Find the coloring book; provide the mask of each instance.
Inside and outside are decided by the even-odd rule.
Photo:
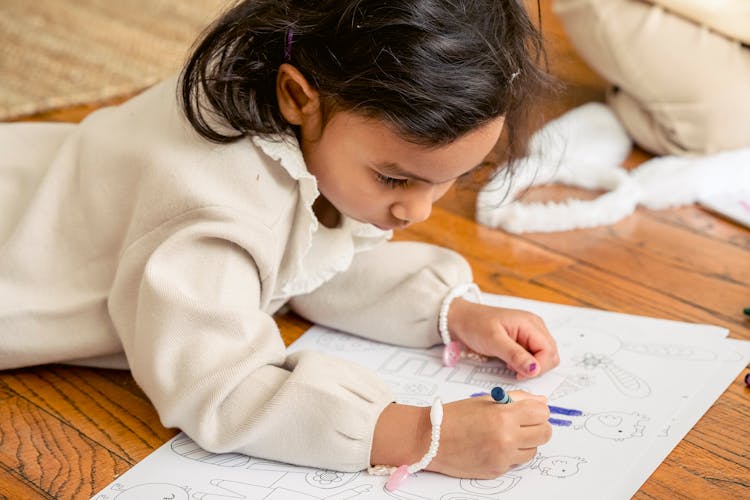
[[[540,377],[520,383],[502,361],[478,362],[463,358],[455,367],[444,367],[441,361],[442,347],[422,350],[382,344],[315,325],[289,347],[289,351],[312,349],[328,352],[367,366],[390,384],[399,403],[429,406],[436,395],[447,403],[499,385],[509,390],[520,389],[548,396],[550,404],[583,411],[582,415],[565,417],[571,424],[553,428],[553,438],[538,450],[536,457],[493,480],[458,479],[422,471],[405,481],[400,490],[389,492],[383,488],[388,477],[299,467],[232,453],[214,454],[201,449],[184,434],[179,434],[93,497],[97,500],[131,500],[149,498],[176,500],[225,500],[404,499],[475,500],[527,498],[630,498],[750,360],[750,342],[726,339],[727,331],[718,327],[642,317],[496,295],[484,294],[485,303],[528,310],[542,316],[558,344],[561,360],[560,367]]]

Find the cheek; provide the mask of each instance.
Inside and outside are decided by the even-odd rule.
[[[453,185],[455,181],[452,181],[440,186],[434,190],[433,199],[433,201],[436,201],[444,195]]]

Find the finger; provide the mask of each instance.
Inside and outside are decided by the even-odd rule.
[[[525,400],[534,400],[540,402],[546,406],[547,402],[547,397],[531,393],[521,390],[516,390],[514,391],[509,391],[509,394],[514,402],[519,402]]]
[[[527,376],[536,376],[550,370],[559,364],[559,356],[556,342],[547,328],[543,320],[537,316],[533,316],[531,321],[526,327],[521,329],[518,336],[518,343],[534,356],[538,363],[538,369],[531,373],[524,374]]]
[[[513,402],[515,411],[517,412],[518,424],[522,426],[528,426],[542,424],[546,424],[550,415],[550,410],[546,403],[546,398],[542,399],[537,397],[538,398],[528,398]]]
[[[552,426],[545,421],[545,422],[535,425],[521,427],[518,432],[517,437],[518,448],[523,449],[534,448],[542,445],[548,442],[552,436]]]
[[[533,374],[539,370],[539,363],[535,357],[513,339],[503,334],[499,339],[495,346],[496,348],[493,354],[504,361],[512,369],[516,371],[518,377],[519,375],[525,377]]]

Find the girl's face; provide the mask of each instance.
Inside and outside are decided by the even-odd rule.
[[[301,147],[309,171],[316,177],[321,194],[341,213],[358,221],[372,224],[384,230],[403,228],[412,223],[424,221],[430,214],[433,203],[439,199],[459,177],[481,164],[498,140],[503,126],[503,118],[498,118],[472,131],[449,144],[437,147],[428,147],[414,144],[401,138],[383,122],[365,117],[352,112],[340,111],[333,115],[314,140],[308,138],[303,125]]]

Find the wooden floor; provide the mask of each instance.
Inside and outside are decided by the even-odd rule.
[[[434,242],[457,250],[469,258],[479,284],[485,291],[635,314],[719,325],[730,329],[730,337],[750,340],[750,323],[741,310],[750,305],[750,231],[692,206],[659,212],[640,209],[628,218],[612,226],[561,233],[516,236],[478,226],[473,220],[474,194],[453,191],[440,202],[430,220],[397,235],[397,239]],[[155,410],[127,372],[98,370],[58,366],[47,366],[0,373],[0,498],[88,498],[137,463],[178,431],[161,427]],[[636,498],[750,498],[750,393],[739,376],[636,494]],[[575,56],[558,22],[543,1],[543,18],[552,70],[570,86],[548,110],[550,117],[583,102],[602,99],[604,83]],[[310,325],[302,319],[288,315],[278,318],[286,342],[292,342]],[[44,114],[35,119],[77,121],[97,106],[85,106]],[[629,160],[632,166],[648,156],[636,151]]]

